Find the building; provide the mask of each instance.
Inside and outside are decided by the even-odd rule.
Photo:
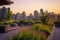
[[[39,14],[37,10],[35,10],[34,13],[34,19],[35,19],[39,18]]]
[[[12,14],[12,20],[16,20],[16,14]]]
[[[16,19],[16,20],[20,20],[20,13],[19,12],[15,15]]]
[[[27,16],[27,20],[33,20],[33,16],[31,12],[29,16]]]
[[[57,21],[57,14],[56,14],[53,12],[49,12],[48,15],[49,18],[54,21]]]
[[[8,8],[2,7],[4,8],[0,8],[0,20],[4,20],[2,19],[6,18],[6,14],[8,13]]]
[[[2,9],[0,7],[0,21],[2,18],[1,12],[2,14]]]
[[[21,20],[26,20],[26,14],[24,10],[21,14]]]
[[[6,15],[8,12],[8,8],[3,7],[2,10],[2,14],[0,15],[4,15],[2,16],[6,17]]]
[[[15,20],[26,20],[26,15],[24,11],[20,14],[19,12],[15,14],[12,14],[12,19]]]
[[[40,12],[40,16],[43,16],[44,15],[43,10],[41,7]]]

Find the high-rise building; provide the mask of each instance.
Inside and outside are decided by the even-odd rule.
[[[31,12],[29,16],[27,16],[27,20],[33,20],[33,16]]]
[[[9,13],[11,13],[10,8],[2,7],[4,8],[0,8],[0,20],[2,21],[7,20],[7,16],[9,15],[10,17]]]
[[[21,15],[21,17],[22,19],[20,20],[26,20],[26,14],[24,10]]]
[[[41,7],[40,12],[40,16],[43,16],[44,15],[43,10]]]
[[[19,12],[14,16],[16,16],[16,20],[20,20],[20,13]]]
[[[54,20],[55,22],[58,21],[58,15],[58,14],[55,14],[55,19]],[[60,17],[60,14],[59,15],[59,16]],[[59,18],[59,21],[60,19]]]
[[[44,14],[44,15],[48,15],[48,11],[46,10]]]
[[[2,10],[2,15],[5,16],[6,16],[6,15],[8,12],[8,8],[3,7]]]
[[[39,14],[37,10],[35,10],[34,13],[34,19],[39,18]]]
[[[12,19],[15,20],[16,20],[16,17],[15,16],[17,15],[13,14],[12,15]]]
[[[0,21],[2,18],[2,14],[1,16],[2,11],[0,7]]]
[[[49,12],[47,16],[51,19],[51,20],[56,21],[56,17],[54,16],[56,16],[54,12]]]
[[[0,8],[0,20],[3,20],[6,16],[6,15],[8,12],[8,8],[4,7],[2,8]]]
[[[22,14],[20,14],[19,19],[22,20]]]
[[[0,7],[0,15],[2,11]]]

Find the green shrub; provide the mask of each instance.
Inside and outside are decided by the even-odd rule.
[[[50,30],[46,28],[47,29],[43,29],[43,31],[47,34],[47,38],[50,34]]]
[[[36,24],[31,28],[34,30],[40,31],[44,31],[47,35],[48,37],[50,34],[50,30],[47,28],[45,28],[45,29],[40,26],[42,25]]]
[[[32,29],[37,30],[42,30],[42,29],[39,24],[34,24],[36,25],[33,25]]]
[[[16,27],[18,25],[15,23],[10,24],[11,27]]]
[[[8,22],[3,22],[3,25],[8,25]]]
[[[0,22],[0,26],[1,25],[4,23]]]
[[[5,28],[7,26],[1,25],[0,24],[0,28]]]

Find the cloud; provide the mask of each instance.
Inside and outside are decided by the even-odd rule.
[[[10,5],[14,3],[10,0],[0,0],[0,6],[5,5]]]

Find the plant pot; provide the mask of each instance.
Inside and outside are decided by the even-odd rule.
[[[0,33],[5,33],[5,27],[1,26],[0,29]]]
[[[55,26],[56,27],[60,27],[60,22],[54,22]]]

